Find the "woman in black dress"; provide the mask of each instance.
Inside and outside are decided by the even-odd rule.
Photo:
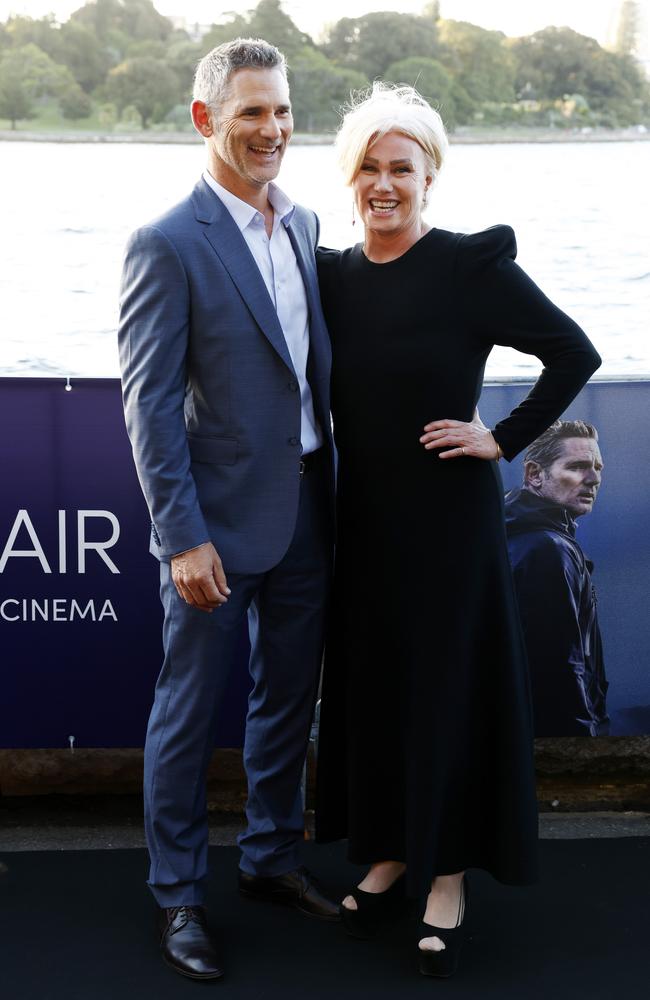
[[[321,841],[348,837],[350,860],[371,866],[367,875],[344,901],[344,921],[350,933],[369,937],[403,892],[426,900],[418,941],[421,972],[446,976],[455,970],[462,938],[466,869],[478,866],[509,885],[535,881],[537,829],[530,700],[526,663],[506,546],[499,458],[510,460],[560,416],[601,361],[580,327],[553,305],[515,263],[515,234],[505,225],[467,236],[427,227],[421,216],[427,193],[442,163],[447,141],[439,116],[413,89],[374,85],[373,94],[347,113],[336,142],[364,229],[364,243],[344,251],[319,250],[320,291],[333,345],[332,410],[339,457],[337,553],[333,612],[323,680],[317,794],[317,836]],[[476,411],[486,361],[494,343],[539,356],[545,368],[528,396],[491,431],[482,424]]]

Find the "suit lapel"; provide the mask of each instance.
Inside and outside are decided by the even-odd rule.
[[[204,224],[206,237],[228,273],[259,327],[290,370],[294,372],[293,366],[286,342],[277,314],[257,265],[238,227],[223,204],[202,179],[196,186],[193,193],[193,200],[197,219]]]

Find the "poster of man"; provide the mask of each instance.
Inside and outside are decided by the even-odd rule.
[[[603,468],[596,427],[581,420],[558,420],[527,449],[523,462],[523,487],[509,491],[505,502],[508,545],[528,655],[532,689],[536,736],[603,736],[611,732],[606,702],[607,684],[593,575],[594,568],[577,539],[577,520],[592,512],[601,483]]]

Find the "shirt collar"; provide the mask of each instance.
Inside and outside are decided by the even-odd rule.
[[[239,198],[227,189],[218,183],[206,169],[203,174],[203,179],[225,205],[241,232],[261,213],[251,205]],[[268,188],[268,198],[273,208],[277,220],[281,221],[286,227],[290,222],[296,207],[288,197],[278,186],[271,182]]]

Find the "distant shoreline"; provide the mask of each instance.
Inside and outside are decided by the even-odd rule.
[[[451,144],[553,143],[634,142],[650,141],[650,130],[640,132],[637,128],[617,129],[593,129],[586,131],[577,131],[553,129],[476,129],[462,128],[449,135]],[[110,133],[73,131],[48,132],[44,131],[0,130],[0,141],[18,142],[118,144],[197,144],[202,141],[197,135],[187,132],[145,132]],[[331,145],[335,139],[332,133],[318,134],[296,133],[292,140],[292,145]]]

